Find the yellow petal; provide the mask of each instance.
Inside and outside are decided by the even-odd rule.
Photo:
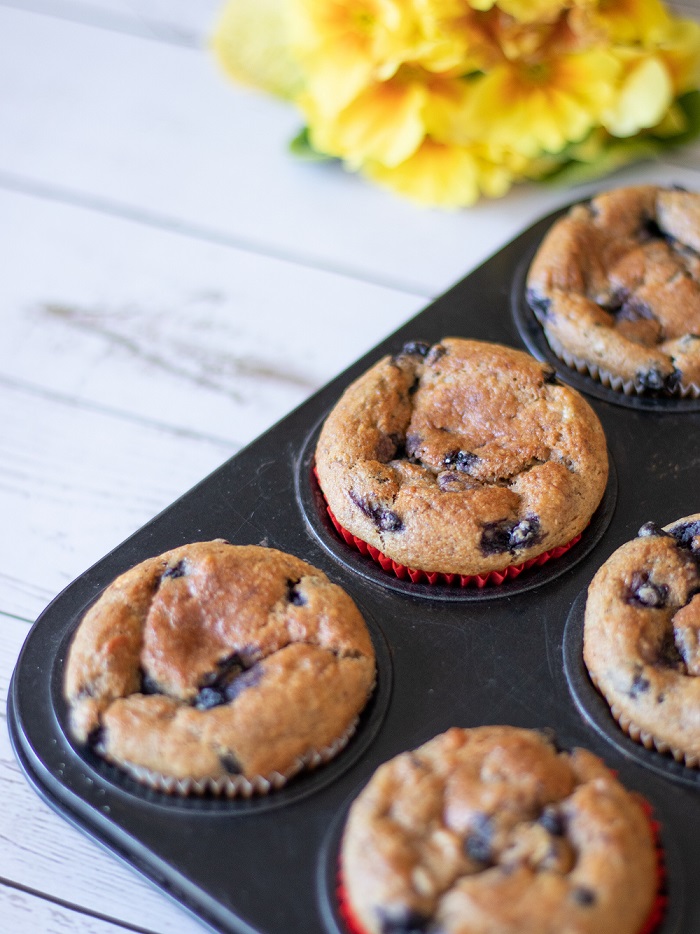
[[[291,98],[298,92],[302,84],[302,75],[298,64],[290,51],[290,25],[286,0],[229,0],[222,8],[211,39],[211,46],[216,58],[227,74],[236,80],[256,87],[281,97]]]
[[[425,134],[422,112],[426,96],[426,89],[420,82],[393,81],[370,86],[332,119],[314,113],[312,108],[307,107],[310,134],[313,146],[319,150],[342,158],[353,168],[370,159],[375,160],[387,166],[397,165],[411,155],[420,144]]]
[[[606,110],[603,116],[603,125],[614,135],[620,137],[629,137],[643,129],[652,127],[659,123],[670,106],[673,98],[673,87],[667,70],[659,59],[652,56],[641,61],[628,74],[614,105]]]
[[[482,193],[492,197],[501,197],[515,180],[505,165],[493,164],[481,157],[477,149],[445,145],[426,139],[415,153],[401,164],[390,168],[371,162],[362,166],[362,173],[378,184],[424,206],[454,209],[474,204]]]
[[[475,139],[518,152],[530,158],[538,156],[543,149],[556,153],[569,143],[580,139],[599,122],[603,111],[612,101],[616,80],[622,66],[616,58],[603,51],[593,51],[585,53],[555,57],[532,66],[515,63],[506,63],[493,69],[474,83],[468,121],[464,124]]]

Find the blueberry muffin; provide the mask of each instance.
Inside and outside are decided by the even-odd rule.
[[[507,726],[488,726],[471,729],[455,728],[381,766],[352,805],[341,845],[342,884],[348,913],[363,934],[578,934],[639,934],[655,906],[658,885],[656,845],[648,817],[638,797],[626,790],[598,758],[583,748],[561,753],[543,733]]]
[[[700,575],[700,514],[680,519],[663,529],[650,522],[641,527],[637,538],[620,546],[597,572],[588,590],[584,627],[584,659],[594,684],[606,699],[621,727],[635,740],[664,753],[669,753],[689,766],[700,765]]]
[[[586,527],[605,490],[608,472],[606,441],[596,414],[577,392],[558,383],[551,369],[520,350],[472,340],[448,338],[432,347],[422,342],[408,342],[396,356],[383,358],[347,389],[323,425],[316,451],[316,470],[321,490],[340,525],[402,566],[446,574],[477,575],[500,570],[566,544]]]
[[[662,391],[696,395],[700,382],[700,193],[643,185],[611,190],[573,208],[549,230],[538,251],[527,276],[527,297],[554,352],[572,366],[626,392]]]
[[[64,690],[73,738],[140,779],[166,790],[243,792],[264,791],[305,766],[330,758],[348,739],[372,689],[375,676],[374,651],[365,623],[351,598],[320,571],[295,557],[270,548],[232,545],[220,540],[186,545],[145,561],[116,579],[82,619],[72,641],[65,668]]]

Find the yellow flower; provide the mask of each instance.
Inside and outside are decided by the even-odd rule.
[[[533,158],[543,151],[557,152],[569,143],[583,138],[601,119],[602,114],[612,101],[615,80],[622,69],[618,59],[605,50],[593,50],[588,52],[553,57],[532,63],[506,63],[495,68],[475,83],[468,115],[464,122],[465,133],[472,139],[481,139]]]
[[[552,23],[564,12],[572,7],[588,4],[596,0],[468,0],[471,7],[481,11],[487,11],[497,7],[504,13],[512,17],[521,23]]]
[[[411,37],[412,17],[404,15],[403,4],[389,0],[294,0],[294,51],[306,74],[308,91],[312,92],[320,112],[324,114],[346,106],[371,80],[389,78],[401,64]]]
[[[658,53],[663,59],[670,74],[675,94],[677,95],[696,88],[700,85],[700,23],[686,21],[674,21],[661,38],[657,48]]]
[[[602,125],[616,137],[629,137],[644,129],[652,128],[661,121],[672,103],[674,95],[671,77],[661,56],[641,54],[626,49],[619,52],[618,56],[623,63],[624,73],[616,98],[601,114]]]
[[[509,159],[490,159],[484,146],[467,147],[450,145],[426,139],[415,153],[408,159],[393,168],[371,160],[362,166],[362,173],[376,183],[421,205],[448,208],[464,207],[475,203],[483,193],[491,197],[499,197],[505,194],[517,176],[508,163]],[[520,162],[517,172],[523,170]]]
[[[339,157],[346,167],[421,203],[455,206],[470,204],[482,195],[499,197],[516,181],[550,175],[572,179],[590,178],[599,164],[602,172],[656,153],[666,144],[689,138],[700,123],[697,103],[700,93],[688,94],[700,85],[700,24],[674,17],[661,0],[228,0],[213,46],[229,72],[294,100],[306,117],[307,127],[295,144],[296,150]]]
[[[256,0],[250,3],[239,0],[230,0],[222,8],[211,42],[212,49],[220,65],[234,79],[282,97],[291,98],[300,90],[303,79],[301,70],[291,51],[290,44],[291,39],[287,0]]]
[[[585,29],[597,29],[603,41],[618,43],[631,43],[654,44],[668,28],[671,22],[671,17],[660,0],[601,0],[596,4],[584,9]],[[574,14],[574,20],[579,28],[583,28],[583,21]]]
[[[456,114],[463,113],[470,88],[468,83],[448,76],[433,75],[415,66],[402,66],[390,80],[369,85],[341,110],[331,115],[320,113],[312,96],[302,96],[299,102],[307,116],[312,145],[320,151],[342,158],[350,167],[357,168],[369,159],[393,168],[415,153],[428,132],[446,136],[457,121]]]

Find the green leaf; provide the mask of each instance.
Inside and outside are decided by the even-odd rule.
[[[308,128],[306,126],[289,142],[289,151],[296,157],[305,161],[314,162],[334,161],[335,157],[330,156],[313,148],[310,140]]]
[[[695,139],[700,133],[700,88],[686,93],[678,98],[676,102],[683,112],[686,122],[686,129],[681,133],[669,138],[668,142],[674,145],[683,145]]]
[[[634,162],[656,158],[665,150],[684,145],[700,135],[700,90],[687,93],[675,102],[682,114],[683,131],[674,135],[655,134],[653,130],[628,138],[620,139],[607,135],[603,138],[594,132],[587,140],[569,147],[560,154],[560,165],[543,172],[539,180],[556,185],[578,185],[598,179]]]

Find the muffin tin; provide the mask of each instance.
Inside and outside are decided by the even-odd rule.
[[[648,519],[661,525],[698,510],[695,441],[700,431],[700,406],[678,400],[610,398],[555,360],[550,360],[562,379],[585,393],[604,424],[613,470],[603,502],[581,541],[562,557],[502,585],[478,589],[410,584],[387,574],[336,536],[320,502],[312,474],[314,441],[321,421],[346,386],[385,353],[394,353],[408,340],[463,336],[527,348],[541,359],[551,359],[523,326],[522,269],[558,212],[534,225],[305,403],[160,514],[63,591],[37,620],[18,659],[8,698],[8,724],[16,755],[34,789],[59,813],[128,862],[213,929],[228,934],[347,934],[334,893],[339,842],[347,807],[380,763],[451,727],[503,723],[532,728],[553,728],[562,746],[587,746],[618,772],[623,783],[646,796],[662,826],[670,901],[660,934],[700,931],[700,892],[691,882],[700,870],[700,784],[699,777],[661,755],[637,747],[624,737],[601,705],[580,662],[580,616],[586,588],[598,567]],[[116,576],[143,559],[188,542],[219,537],[237,544],[265,544],[293,553],[324,570],[355,599],[366,619],[377,651],[379,684],[352,740],[335,760],[316,771],[300,774],[281,790],[249,800],[181,799],[148,790],[68,739],[61,687],[66,648],[84,611]]]

